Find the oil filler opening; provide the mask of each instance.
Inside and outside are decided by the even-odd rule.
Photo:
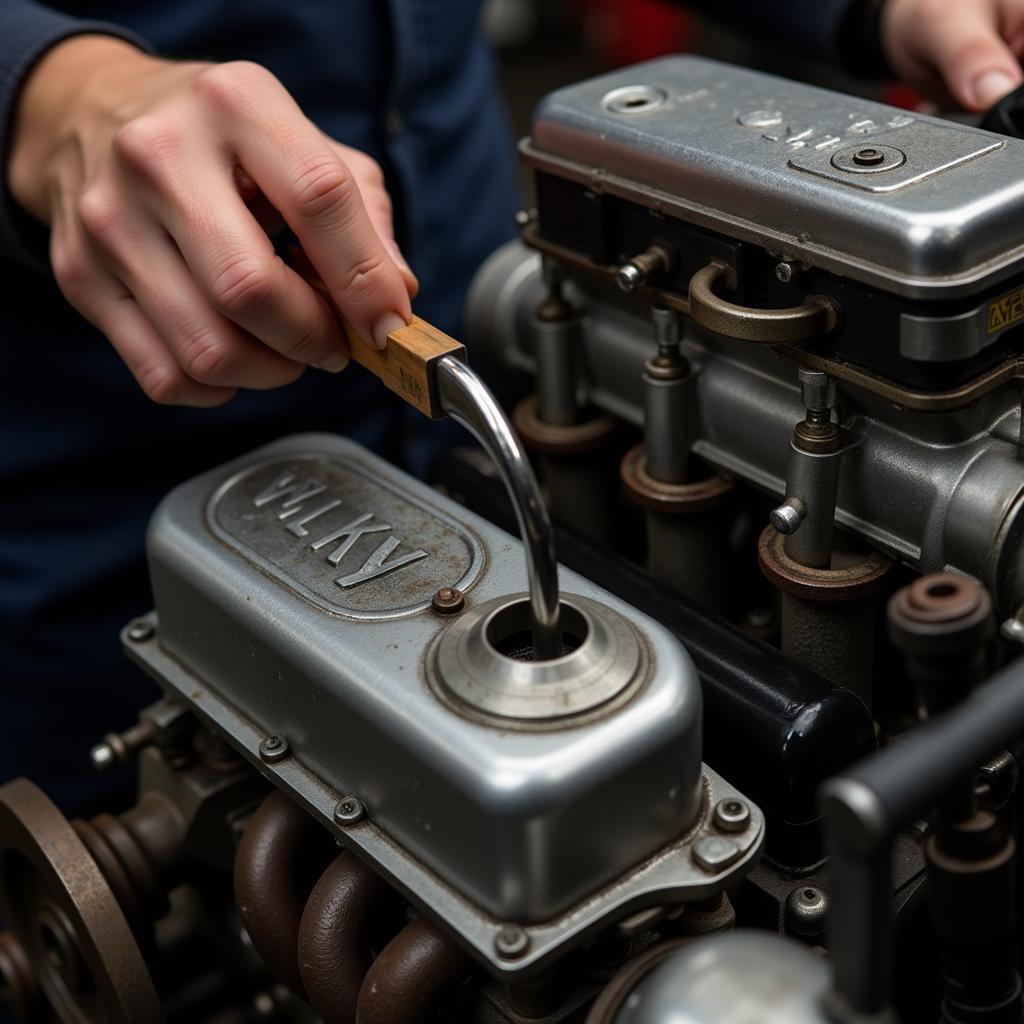
[[[531,628],[530,607],[528,601],[518,601],[500,609],[488,620],[485,632],[487,642],[500,654],[515,661],[532,662],[536,661]],[[560,607],[561,657],[565,657],[579,649],[588,637],[590,630],[587,618],[574,606],[562,603]]]
[[[448,700],[477,719],[492,719],[506,729],[520,723],[529,728],[547,721],[565,726],[571,720],[614,709],[643,683],[649,662],[636,629],[622,613],[592,599],[564,593],[560,608],[562,654],[551,660],[535,660],[530,629],[531,622],[528,595],[519,593],[482,602],[457,618],[441,633],[429,664],[432,685]]]

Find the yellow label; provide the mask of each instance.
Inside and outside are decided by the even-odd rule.
[[[1024,289],[1020,289],[994,301],[988,306],[987,315],[987,333],[991,334],[1004,330],[1024,320]]]

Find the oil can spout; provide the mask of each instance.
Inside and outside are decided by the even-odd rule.
[[[514,507],[526,556],[529,587],[535,660],[551,660],[561,655],[559,588],[552,526],[532,467],[507,418],[489,390],[472,370],[453,356],[446,356],[436,364],[436,384],[443,411],[470,432],[491,456],[505,484]]]

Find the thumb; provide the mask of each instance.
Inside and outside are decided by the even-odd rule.
[[[915,48],[921,60],[935,68],[956,100],[966,109],[977,111],[985,110],[1022,83],[1024,79],[1019,62],[999,33],[995,5],[957,2],[948,5],[941,15],[919,20],[914,27],[919,34]]]

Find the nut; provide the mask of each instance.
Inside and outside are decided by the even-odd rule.
[[[816,938],[824,932],[828,908],[828,898],[822,890],[812,885],[801,885],[793,889],[788,895],[785,906],[785,917],[786,931],[805,938]]]

